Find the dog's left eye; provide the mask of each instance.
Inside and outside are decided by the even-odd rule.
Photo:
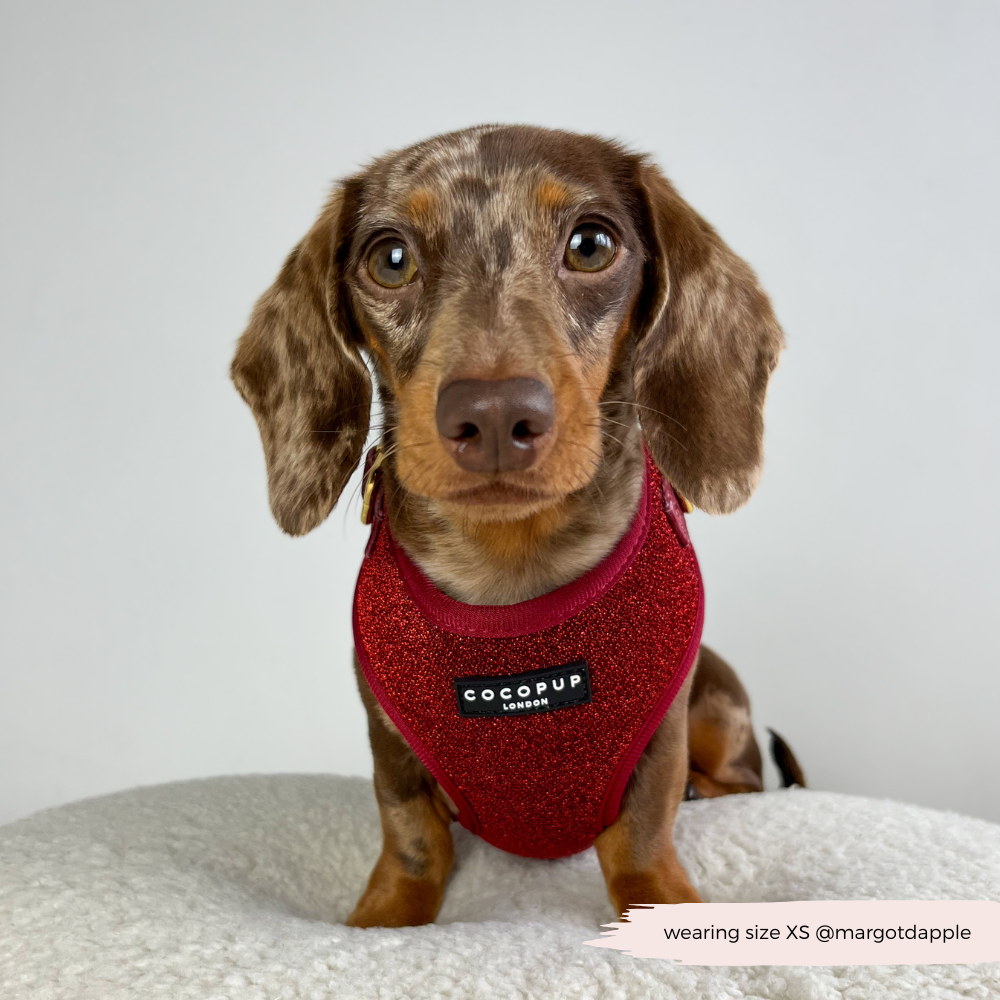
[[[573,270],[589,272],[599,271],[609,266],[615,256],[617,248],[614,239],[607,230],[597,224],[589,223],[578,226],[573,232],[566,247],[565,258],[567,265]]]
[[[398,288],[410,283],[414,278],[417,269],[416,262],[405,243],[398,239],[389,238],[382,241],[375,246],[369,255],[367,263],[368,272],[377,283],[388,288]]]

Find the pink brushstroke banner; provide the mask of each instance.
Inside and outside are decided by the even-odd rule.
[[[1000,961],[1000,902],[973,900],[927,901],[860,901],[664,904],[630,908],[627,922],[610,924],[600,939],[584,942],[592,946],[620,950],[637,957],[666,959],[685,964],[714,966],[737,965],[814,966],[978,963]]]

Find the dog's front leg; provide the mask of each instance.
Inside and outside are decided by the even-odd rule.
[[[701,902],[679,861],[673,844],[672,833],[677,808],[684,795],[688,774],[687,709],[691,680],[689,676],[642,755],[626,789],[618,819],[597,837],[595,844],[611,901],[619,916],[632,904]]]
[[[379,804],[383,835],[383,847],[364,892],[347,921],[350,927],[398,927],[433,923],[443,899],[445,883],[453,858],[452,840],[447,821],[441,816],[429,794],[419,794],[407,801],[388,806],[380,797]]]
[[[396,927],[426,924],[434,920],[440,907],[454,854],[450,825],[452,817],[449,805],[436,783],[381,709],[358,669],[358,683],[367,712],[374,765],[374,785],[383,835],[382,850],[364,892],[347,921],[348,925],[358,927]]]

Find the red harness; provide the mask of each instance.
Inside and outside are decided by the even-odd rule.
[[[525,857],[554,858],[582,851],[617,817],[623,791],[639,757],[674,698],[697,655],[703,620],[702,581],[678,497],[647,456],[639,509],[626,535],[600,564],[570,584],[535,599],[508,606],[478,606],[461,603],[441,593],[395,543],[381,513],[381,497],[377,495],[372,534],[354,594],[354,633],[360,665],[375,697],[425,766],[457,805],[459,822],[497,847]]]

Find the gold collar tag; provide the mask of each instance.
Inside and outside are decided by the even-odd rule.
[[[366,526],[372,522],[372,506],[377,478],[376,474],[383,462],[384,453],[380,444],[376,450],[376,454],[372,463],[366,471],[364,475],[363,500],[362,499],[361,520]]]

